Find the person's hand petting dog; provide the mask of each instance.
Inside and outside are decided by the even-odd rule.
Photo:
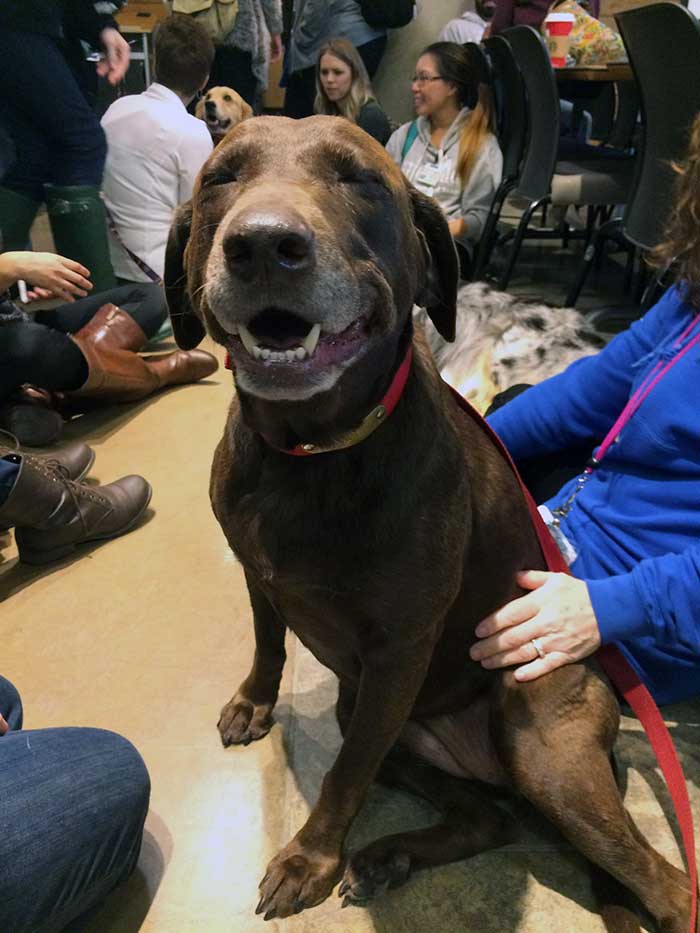
[[[470,650],[471,659],[480,661],[484,668],[496,668],[517,665],[513,676],[519,681],[533,680],[565,664],[581,660],[595,652],[602,642],[585,581],[566,574],[542,571],[525,571],[518,574],[517,581],[520,586],[531,592],[510,602],[484,619],[475,630],[479,639]]]
[[[114,86],[122,81],[129,67],[130,51],[129,45],[118,30],[113,27],[106,27],[100,34],[100,40],[105,56],[97,65],[97,74],[107,79],[108,83]]]
[[[67,303],[86,296],[93,287],[89,279],[90,271],[78,262],[56,254],[47,252],[18,251],[0,254],[0,291],[7,289],[21,279],[29,283],[30,289],[27,293],[27,299],[34,300],[58,297]]]

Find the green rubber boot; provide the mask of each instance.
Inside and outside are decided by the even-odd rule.
[[[30,230],[40,204],[27,196],[13,191],[0,185],[0,251],[17,251],[27,249],[30,238]]]
[[[84,185],[62,186],[46,184],[44,188],[48,213],[55,247],[57,253],[81,263],[89,270],[95,293],[115,287],[116,281],[110,258],[105,210],[98,187]]]

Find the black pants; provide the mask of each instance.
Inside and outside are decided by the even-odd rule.
[[[541,504],[554,496],[568,481],[582,473],[591,455],[592,450],[601,441],[591,438],[582,444],[546,455],[516,461],[516,465],[522,479],[537,504]],[[518,384],[497,395],[486,413],[487,416],[532,386],[525,384]]]
[[[154,335],[168,315],[163,290],[157,285],[145,284],[121,287],[60,306],[55,309],[38,312],[32,322],[12,322],[0,325],[0,400],[6,399],[15,389],[26,383],[52,391],[70,391],[79,388],[87,379],[87,364],[77,344],[66,335],[77,332],[89,322],[103,305],[112,302],[131,315],[148,338]]]
[[[289,76],[286,90],[284,112],[285,116],[297,119],[313,115],[316,90],[315,66],[294,73]],[[370,79],[374,76],[386,47],[386,36],[381,36],[364,44],[357,49],[367,69]]]
[[[223,86],[229,87],[238,92],[251,107],[255,105],[257,82],[252,70],[252,54],[231,46],[218,46],[216,50],[214,61],[210,73],[207,89],[212,87]]]

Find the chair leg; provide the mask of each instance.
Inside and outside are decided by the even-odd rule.
[[[472,281],[477,281],[481,279],[489,262],[494,245],[496,229],[501,212],[506,199],[513,187],[513,181],[502,182],[494,196],[482,235],[480,239],[472,275]]]
[[[542,204],[549,201],[548,197],[532,202],[528,207],[523,214],[514,237],[514,241],[504,270],[499,278],[498,285],[499,290],[503,291],[507,289],[512,273],[524,239],[533,215]]]
[[[607,240],[615,236],[618,230],[622,231],[622,222],[618,220],[609,221],[598,228],[589,244],[586,248],[575,279],[570,288],[565,300],[565,307],[575,307],[592,265],[597,261]]]

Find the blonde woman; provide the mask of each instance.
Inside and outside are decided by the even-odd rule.
[[[441,206],[458,247],[464,278],[468,276],[475,246],[480,238],[494,193],[501,180],[503,160],[497,140],[492,131],[493,113],[487,89],[479,87],[478,77],[463,47],[452,42],[438,42],[427,47],[418,60],[412,80],[412,91],[417,119],[400,127],[389,139],[387,150],[413,184],[424,193],[434,197]]]
[[[348,39],[334,38],[325,42],[320,48],[316,69],[316,79],[317,91],[314,108],[316,113],[344,117],[357,125],[384,145],[391,134],[389,122],[384,112],[374,98],[367,70],[355,46]]]

